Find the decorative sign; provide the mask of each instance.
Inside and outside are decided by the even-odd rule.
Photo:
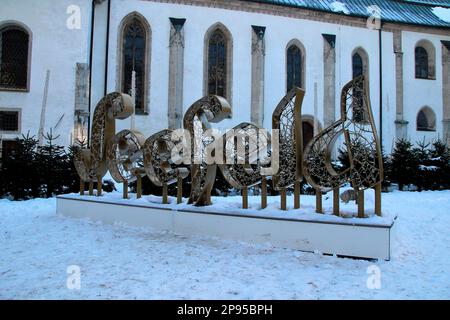
[[[101,181],[108,168],[114,180],[124,184],[124,198],[128,197],[128,183],[137,180],[137,195],[141,197],[141,177],[147,175],[152,183],[163,188],[163,203],[167,203],[167,185],[178,182],[178,203],[182,202],[182,182],[190,173],[192,181],[189,203],[198,206],[211,205],[211,194],[218,167],[230,186],[242,191],[243,208],[248,208],[248,187],[261,185],[261,208],[267,207],[267,177],[272,176],[273,188],[281,193],[281,209],[286,210],[286,189],[294,186],[294,209],[300,209],[300,184],[303,178],[316,189],[316,211],[322,213],[322,192],[334,190],[334,214],[339,215],[339,187],[349,182],[358,194],[358,216],[364,218],[364,189],[375,188],[375,213],[381,216],[381,185],[383,173],[380,146],[370,105],[367,79],[362,76],[351,81],[343,87],[341,98],[341,118],[329,127],[317,134],[307,146],[303,146],[301,109],[305,91],[299,88],[292,89],[280,102],[273,113],[271,133],[251,123],[242,123],[223,134],[212,127],[212,123],[217,123],[231,116],[231,106],[222,96],[207,96],[195,102],[187,111],[184,117],[184,129],[159,131],[146,140],[138,131],[124,130],[115,135],[115,120],[128,118],[133,112],[133,103],[130,96],[120,93],[110,93],[98,103],[94,112],[90,149],[78,149],[75,154],[75,166],[80,177],[80,192],[84,195],[84,183],[89,182],[89,194],[93,195],[93,181],[99,182],[97,195],[101,195]],[[350,165],[348,169],[342,171],[332,160],[333,151],[341,136],[345,144]]]

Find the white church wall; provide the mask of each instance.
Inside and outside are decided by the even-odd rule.
[[[442,49],[441,40],[450,40],[450,33],[448,36],[424,34],[409,32],[403,32],[404,71],[404,107],[405,119],[409,122],[408,127],[408,137],[413,142],[423,141],[430,142],[438,137],[443,138],[443,128],[442,124],[443,114],[442,69]],[[424,39],[431,41],[435,48],[436,52],[436,70],[435,79],[430,80],[426,79],[415,79],[415,49],[417,42]],[[429,106],[434,112],[436,116],[436,132],[416,131],[416,120],[419,110],[425,106]]]
[[[383,133],[383,142],[382,146],[384,151],[387,153],[391,152],[395,142],[396,128],[395,129],[396,111],[396,78],[395,67],[396,69],[395,55],[393,49],[393,32],[382,32],[382,49],[383,53],[382,58],[383,71],[382,74],[383,98],[382,102],[383,110],[383,123],[382,127]],[[376,110],[375,121],[379,124],[379,105],[372,104],[372,108]],[[378,90],[374,92],[378,95]],[[379,131],[379,125],[378,126],[377,125]]]
[[[170,26],[168,17],[187,18],[184,28],[185,35],[184,90],[184,110],[203,95],[203,74],[204,36],[209,27],[218,22],[224,24],[233,36],[233,69],[232,96],[233,118],[222,122],[215,126],[223,129],[230,128],[244,121],[250,121],[251,77],[251,25],[266,26],[265,41],[265,107],[264,127],[271,128],[271,113],[286,91],[286,46],[291,39],[298,39],[306,48],[305,83],[306,94],[303,106],[303,113],[314,116],[314,83],[317,83],[317,114],[320,124],[323,125],[323,33],[336,34],[337,38],[336,77],[336,117],[339,118],[340,88],[352,78],[351,59],[353,50],[358,47],[362,47],[369,53],[369,60],[372,104],[374,108],[374,114],[378,124],[379,81],[378,31],[362,28],[343,26],[320,22],[246,12],[244,20],[242,12],[215,8],[129,0],[126,5],[113,2],[110,43],[109,88],[109,92],[117,87],[117,45],[119,26],[122,19],[135,10],[146,18],[152,29],[150,98],[149,103],[149,116],[136,116],[136,128],[148,135],[167,127],[169,34]],[[392,34],[384,33],[385,43],[384,54],[388,54],[383,63],[393,63],[392,50]],[[394,68],[389,69],[385,68],[386,78],[391,79],[385,86],[390,87],[394,78]],[[129,127],[130,121],[122,121],[120,127]],[[395,91],[391,94],[389,99],[395,99]],[[384,130],[390,131],[386,123]]]
[[[93,44],[92,71],[92,75],[91,106],[91,116],[94,112],[97,104],[103,97],[105,92],[105,77],[106,51],[107,17],[107,1],[105,1],[100,4],[97,4],[95,10]],[[108,88],[107,93],[117,90]],[[109,56],[113,53],[109,50]]]
[[[233,39],[232,105],[234,118],[217,123],[216,128],[228,129],[244,121],[250,121],[251,99],[251,25],[266,26],[265,47],[264,127],[271,128],[271,113],[286,92],[286,46],[291,39],[298,39],[305,48],[305,84],[306,94],[303,105],[303,114],[314,116],[316,111],[321,127],[323,124],[324,97],[323,68],[323,34],[336,34],[336,119],[340,118],[340,90],[352,77],[352,51],[361,46],[369,55],[369,76],[371,87],[371,100],[375,121],[379,129],[379,32],[374,30],[264,14],[214,8],[146,1],[127,0],[123,1],[112,1],[108,61],[108,93],[118,89],[118,33],[121,20],[131,12],[136,11],[146,18],[152,30],[148,114],[136,116],[136,128],[146,136],[168,127],[168,93],[170,17],[187,19],[184,27],[185,41],[183,106],[185,111],[194,102],[203,96],[204,41],[205,34],[212,25],[219,22],[227,27]],[[46,120],[46,132],[65,114],[57,133],[61,134],[60,143],[69,144],[73,123],[75,76],[76,62],[89,62],[90,18],[90,0],[38,1],[25,0],[21,1],[5,0],[0,13],[0,22],[16,20],[26,25],[32,32],[32,54],[30,92],[26,93],[0,91],[0,108],[22,108],[22,131],[37,135],[46,70],[51,70]],[[441,40],[450,40],[450,37],[403,31],[404,71],[404,101],[405,119],[409,121],[408,134],[413,141],[421,139],[425,136],[430,139],[442,134],[442,87]],[[395,137],[396,87],[392,32],[383,31],[383,143],[386,151],[390,153]],[[104,93],[105,42],[107,13],[107,0],[96,9],[91,112]],[[432,41],[436,49],[436,80],[422,80],[414,78],[414,46],[421,38]],[[436,114],[437,129],[436,133],[416,132],[416,118],[418,110],[425,105],[430,106]],[[72,30],[66,27],[67,7],[74,4],[81,8],[81,29]],[[117,130],[131,127],[131,120],[117,121]],[[314,110],[314,86],[317,82],[317,111]],[[13,138],[17,135],[3,134],[3,138]]]
[[[50,69],[50,74],[44,133],[56,125],[60,118],[64,116],[58,128],[53,128],[53,133],[61,136],[57,142],[66,145],[70,143],[71,130],[73,126],[74,116],[76,68],[76,62],[87,63],[88,40],[89,6],[85,0],[62,0],[58,1],[46,0],[35,1],[31,0],[2,0],[0,14],[0,28],[4,22],[16,21],[26,26],[31,32],[32,47],[30,69],[30,92],[0,91],[0,108],[21,108],[21,133],[25,134],[29,131],[31,135],[37,136],[40,120],[41,108],[43,99],[46,71]],[[69,29],[66,22],[71,14],[67,14],[67,8],[71,5],[78,5],[81,10],[81,29]],[[21,134],[3,134],[3,139],[13,139]]]

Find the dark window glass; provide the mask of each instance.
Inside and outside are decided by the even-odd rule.
[[[363,63],[361,55],[357,53],[356,52],[353,56],[352,62],[353,78],[363,75]]]
[[[417,116],[417,130],[420,131],[435,131],[435,116],[434,112],[430,109],[429,108],[425,108],[425,109],[420,110]]]
[[[302,54],[300,48],[292,44],[287,51],[287,91],[289,91],[295,87],[302,87]]]
[[[208,94],[218,95],[226,98],[227,68],[227,43],[226,38],[223,32],[219,29],[213,32],[209,40],[208,55]]]
[[[0,87],[8,89],[27,89],[28,69],[28,60],[29,38],[28,34],[24,31],[15,27],[8,27],[0,31]]]
[[[415,68],[416,78],[420,78],[427,79],[429,78],[428,69],[428,54],[426,50],[422,47],[416,47],[415,52]]]
[[[122,89],[124,93],[131,94],[132,84],[132,74],[134,70],[136,74],[135,89],[136,90],[135,97],[135,103],[136,113],[143,113],[145,110],[144,102],[145,103],[145,82],[146,48],[146,35],[144,25],[139,20],[135,19],[125,26],[124,33],[123,56],[123,80]]]
[[[421,110],[418,114],[417,119],[417,130],[422,131],[427,131],[429,127],[428,122],[427,116],[426,116],[425,112]]]
[[[364,101],[364,93],[361,87],[355,87],[353,90],[353,103],[352,107],[353,117],[353,121],[360,123],[366,121],[365,106]],[[352,64],[353,78],[356,78],[364,74],[364,66],[362,57],[359,53],[355,53],[352,58]]]
[[[14,140],[3,140],[1,146],[1,157],[4,159],[9,156],[13,153],[18,149],[18,142]]]
[[[302,122],[303,140],[303,147],[306,148],[306,147],[313,138],[314,136],[314,128],[312,124],[306,121],[304,121]]]
[[[19,117],[19,113],[16,111],[0,111],[0,131],[18,131],[19,127],[19,122],[18,124]]]

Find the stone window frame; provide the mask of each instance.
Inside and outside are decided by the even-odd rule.
[[[306,51],[305,47],[301,41],[295,38],[289,41],[286,46],[285,51],[285,90],[287,93],[288,89],[288,61],[287,57],[288,49],[292,46],[294,45],[299,48],[300,51],[302,55],[301,65],[301,75],[302,89],[306,90]]]
[[[370,67],[370,62],[368,53],[363,47],[359,46],[353,50],[351,54],[352,78],[353,78],[353,59],[355,55],[356,54],[357,54],[361,57],[363,66],[363,74],[368,80],[370,76],[370,71],[369,73]]]
[[[27,70],[27,81],[26,88],[5,88],[0,86],[0,91],[22,92],[26,92],[26,93],[30,91],[31,73],[32,49],[33,38],[33,34],[30,28],[25,24],[19,21],[13,20],[8,20],[6,21],[0,21],[0,34],[3,29],[10,28],[16,28],[27,33],[28,37],[28,47]],[[1,36],[0,39],[1,41]]]
[[[22,109],[20,108],[9,108],[1,107],[0,109],[0,113],[2,111],[14,112],[18,112],[18,127],[16,131],[9,131],[1,130],[1,127],[0,130],[0,134],[12,134],[12,135],[16,134],[16,135],[21,133],[22,125]]]
[[[416,129],[417,131],[428,132],[436,132],[436,114],[432,108],[428,106],[423,106],[418,112],[416,118]],[[427,123],[427,128],[423,127],[419,127],[419,116],[421,113],[426,117]]]
[[[226,73],[226,95],[225,99],[232,105],[232,97],[233,89],[232,91],[233,79],[233,39],[232,34],[228,28],[224,24],[220,22],[216,22],[215,24],[211,25],[208,29],[205,34],[204,41],[204,55],[203,78],[203,94],[204,96],[208,95],[208,81],[209,41],[214,32],[218,29],[223,33],[225,37],[227,42],[226,65],[227,70]]]
[[[368,81],[370,78],[370,66],[369,55],[367,51],[361,46],[359,46],[352,51],[351,58],[351,63],[352,79],[358,75],[354,76],[354,63],[353,65],[355,55],[359,55],[362,61],[362,74]],[[359,123],[368,123],[368,119],[367,110],[363,112],[357,113],[352,114],[353,120]],[[364,106],[363,102],[364,100],[363,96],[359,96],[360,101]],[[356,111],[353,108],[352,111]],[[354,99],[358,97],[354,97]]]
[[[436,49],[433,43],[430,41],[426,39],[422,39],[418,41],[414,47],[414,75],[415,79],[430,80],[436,80]],[[428,58],[428,76],[427,78],[421,77],[417,77],[416,74],[416,56],[415,52],[417,47],[422,47],[427,52]]]
[[[123,49],[125,40],[124,35],[125,28],[132,20],[137,19],[144,27],[146,40],[145,59],[144,100],[144,112],[134,113],[137,115],[147,115],[150,113],[150,109],[151,69],[151,60],[152,38],[152,30],[150,25],[146,18],[141,14],[135,11],[133,11],[122,18],[118,28],[117,55],[117,65],[116,72],[117,76],[116,87],[116,91],[122,92],[123,82]]]

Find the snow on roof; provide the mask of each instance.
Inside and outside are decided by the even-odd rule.
[[[336,1],[332,3],[331,2],[330,7],[333,12],[337,12],[337,13],[341,12],[348,15],[350,12],[344,3],[337,1]]]
[[[382,21],[389,22],[445,28],[450,28],[450,22],[447,17],[446,8],[450,8],[450,0],[338,0],[340,1],[332,0],[241,0],[243,1],[264,3],[294,8],[312,10],[340,14],[344,14],[349,16],[366,18],[370,16],[371,12],[368,8],[372,6],[376,6],[380,9]]]
[[[432,10],[432,11],[437,17],[443,21],[450,23],[450,8],[436,7],[435,6]]]

